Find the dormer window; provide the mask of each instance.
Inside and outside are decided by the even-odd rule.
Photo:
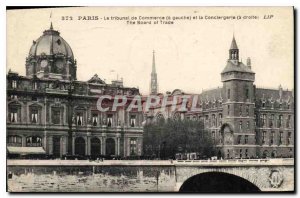
[[[57,41],[58,46],[59,45],[61,44],[61,40],[59,38]]]

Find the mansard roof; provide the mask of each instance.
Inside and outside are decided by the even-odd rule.
[[[293,92],[289,90],[282,90],[282,94],[280,99],[280,96],[280,92],[279,89],[274,89],[260,88],[256,88],[255,97],[256,95],[256,100],[261,100],[265,99],[266,100],[270,100],[277,101],[277,100],[281,99],[285,101],[287,101],[293,99]]]
[[[208,90],[204,90],[199,96],[201,101],[204,102],[219,100],[221,100],[223,96],[222,95],[222,87],[217,87],[219,88],[216,88]]]

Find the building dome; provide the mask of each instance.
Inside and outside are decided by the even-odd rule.
[[[31,47],[29,52],[29,56],[52,55],[55,54],[61,54],[71,58],[74,59],[73,53],[71,48],[69,44],[61,37],[59,32],[55,30],[53,30],[53,26],[51,25],[50,29],[44,31],[42,36],[40,37],[35,41],[33,41],[33,43]]]
[[[76,79],[76,62],[71,48],[69,44],[61,37],[59,32],[53,29],[52,22],[50,28],[50,29],[44,31],[42,36],[40,36],[35,42],[34,40],[29,52],[26,62],[26,76],[34,76],[41,78],[67,79]]]

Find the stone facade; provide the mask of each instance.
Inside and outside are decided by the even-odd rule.
[[[54,30],[52,24],[49,30],[45,30],[43,35],[33,43],[26,61],[26,76],[22,76],[10,70],[7,77],[7,145],[13,147],[43,147],[48,155],[52,155],[59,157],[66,155],[103,155],[120,156],[124,157],[132,155],[141,155],[142,139],[142,126],[143,114],[134,109],[130,111],[125,111],[128,105],[119,108],[115,111],[100,112],[97,108],[97,101],[100,95],[123,95],[130,98],[140,94],[138,89],[123,87],[123,82],[119,80],[108,85],[95,74],[88,82],[76,80],[76,61],[70,47],[64,39],[60,36],[58,31]],[[107,104],[112,107],[112,102]]]
[[[255,84],[255,73],[252,71],[250,58],[247,59],[246,65],[239,60],[239,51],[236,42],[234,37],[229,52],[229,58],[225,67],[221,74],[222,87],[203,91],[199,94],[184,93],[183,91],[176,89],[171,93],[167,93],[168,101],[172,101],[174,97],[179,97],[183,95],[187,95],[191,96],[186,105],[187,111],[181,111],[179,107],[182,105],[182,99],[177,100],[177,105],[174,111],[169,105],[164,111],[161,111],[160,105],[149,110],[146,114],[149,122],[162,118],[167,119],[171,118],[178,119],[197,119],[203,121],[205,127],[211,135],[219,151],[218,155],[220,155],[224,158],[237,158],[294,157],[294,95],[293,91],[285,90],[280,86],[276,89],[257,88]],[[197,111],[191,111],[193,97],[197,97]],[[158,94],[162,99],[164,94]]]
[[[35,161],[28,162],[27,160],[8,160],[7,172],[10,176],[7,180],[8,191],[11,192],[178,192],[182,186],[186,184],[191,177],[207,174],[207,179],[201,182],[206,182],[211,179],[210,175],[205,173],[213,173],[217,176],[218,175],[228,174],[234,178],[231,182],[242,179],[242,183],[249,182],[255,185],[261,191],[273,192],[284,191],[294,191],[295,187],[294,176],[294,159],[244,159],[242,160],[220,160],[208,161],[204,160],[192,161],[150,161],[146,160],[140,161],[126,161],[106,160],[102,162],[73,161],[63,160],[58,161],[54,160],[49,162],[41,160],[39,166],[35,166]],[[237,185],[234,192],[250,192],[246,189],[241,189],[241,185]],[[228,184],[228,180],[224,178],[221,182],[225,185]],[[191,185],[205,185],[199,181]],[[213,192],[218,192],[218,188]]]

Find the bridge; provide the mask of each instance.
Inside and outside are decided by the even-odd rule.
[[[294,159],[288,158],[282,159],[250,159],[228,160],[179,160],[175,161],[169,160],[114,160],[96,161],[74,160],[7,160],[7,187],[9,192],[43,192],[47,191],[62,192],[74,192],[78,191],[93,192],[106,192],[108,191],[121,192],[129,191],[134,192],[227,192],[253,192],[266,191],[270,192],[281,191],[294,191]]]

